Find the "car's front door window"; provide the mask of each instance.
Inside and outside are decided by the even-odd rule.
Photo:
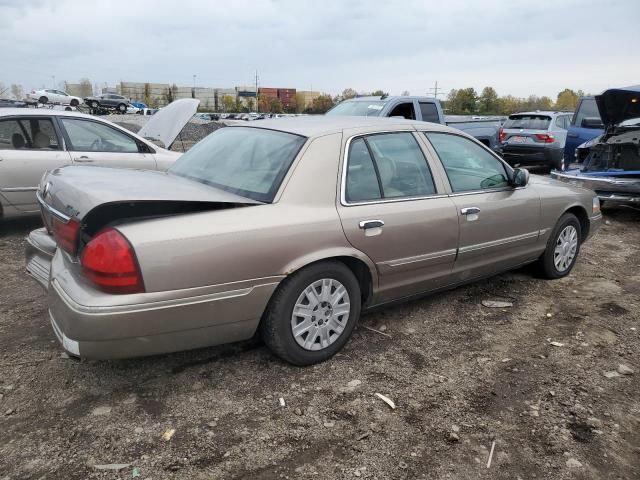
[[[483,148],[471,140],[458,135],[432,132],[425,132],[426,136],[436,151],[444,167],[453,191],[458,192],[476,191],[506,187],[510,185],[505,165]]]
[[[93,121],[70,118],[62,118],[61,121],[66,131],[70,141],[70,149],[75,151],[90,152],[107,152],[130,153],[139,153],[139,148],[137,143],[134,139],[110,126]]]

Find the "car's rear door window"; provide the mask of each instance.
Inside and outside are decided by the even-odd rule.
[[[60,146],[59,140],[52,122],[50,118],[15,118],[0,121],[0,150],[58,150]]]
[[[85,152],[107,152],[130,153],[139,153],[140,149],[135,139],[116,129],[108,125],[89,120],[73,118],[61,118],[60,120],[69,138],[70,144],[69,150]]]
[[[551,122],[551,117],[544,115],[512,115],[504,122],[503,128],[508,129],[544,130],[548,129]]]
[[[509,183],[506,166],[481,146],[471,140],[458,135],[432,132],[426,132],[425,134],[437,153],[444,167],[453,191],[458,192],[476,191],[507,187]]]
[[[408,132],[374,134],[352,140],[348,154],[345,193],[345,200],[350,203],[383,199],[392,199],[428,196],[436,193],[434,182],[426,160],[413,134]]]

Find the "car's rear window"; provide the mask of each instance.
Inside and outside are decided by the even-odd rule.
[[[551,117],[543,115],[510,115],[502,127],[506,129],[519,129],[542,130],[548,129],[551,121]]]
[[[305,137],[279,131],[247,127],[227,127],[218,130],[200,142],[178,159],[168,172],[201,182],[245,197],[264,202],[271,202],[296,155],[306,141]]]
[[[326,115],[347,116],[378,116],[383,108],[386,102],[377,100],[366,101],[354,100],[348,100],[342,102],[326,113]]]

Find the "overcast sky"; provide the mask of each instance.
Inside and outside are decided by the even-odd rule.
[[[530,94],[555,96],[564,87],[596,93],[608,87],[640,84],[640,0],[540,0],[426,1],[240,0],[212,1],[180,0],[119,1],[47,0],[0,0],[0,83],[18,83],[29,89],[61,82],[76,82],[85,76],[95,83],[114,85],[119,81],[162,82],[191,86],[195,73],[197,86],[230,87],[252,83],[257,68],[262,86],[320,90],[334,94],[350,87],[362,92],[379,88],[397,95],[406,90],[416,95],[427,93],[436,80],[446,93],[453,88],[493,86],[500,95],[526,96]]]

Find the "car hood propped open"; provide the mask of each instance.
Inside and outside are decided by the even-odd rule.
[[[614,126],[623,121],[633,118],[640,118],[640,85],[633,86],[606,90],[595,98],[603,124],[607,128]]]
[[[186,124],[193,116],[196,112],[201,100],[187,98],[174,101],[154,114],[151,118],[139,131],[138,135],[144,138],[161,141],[166,148],[170,148],[174,141]]]

